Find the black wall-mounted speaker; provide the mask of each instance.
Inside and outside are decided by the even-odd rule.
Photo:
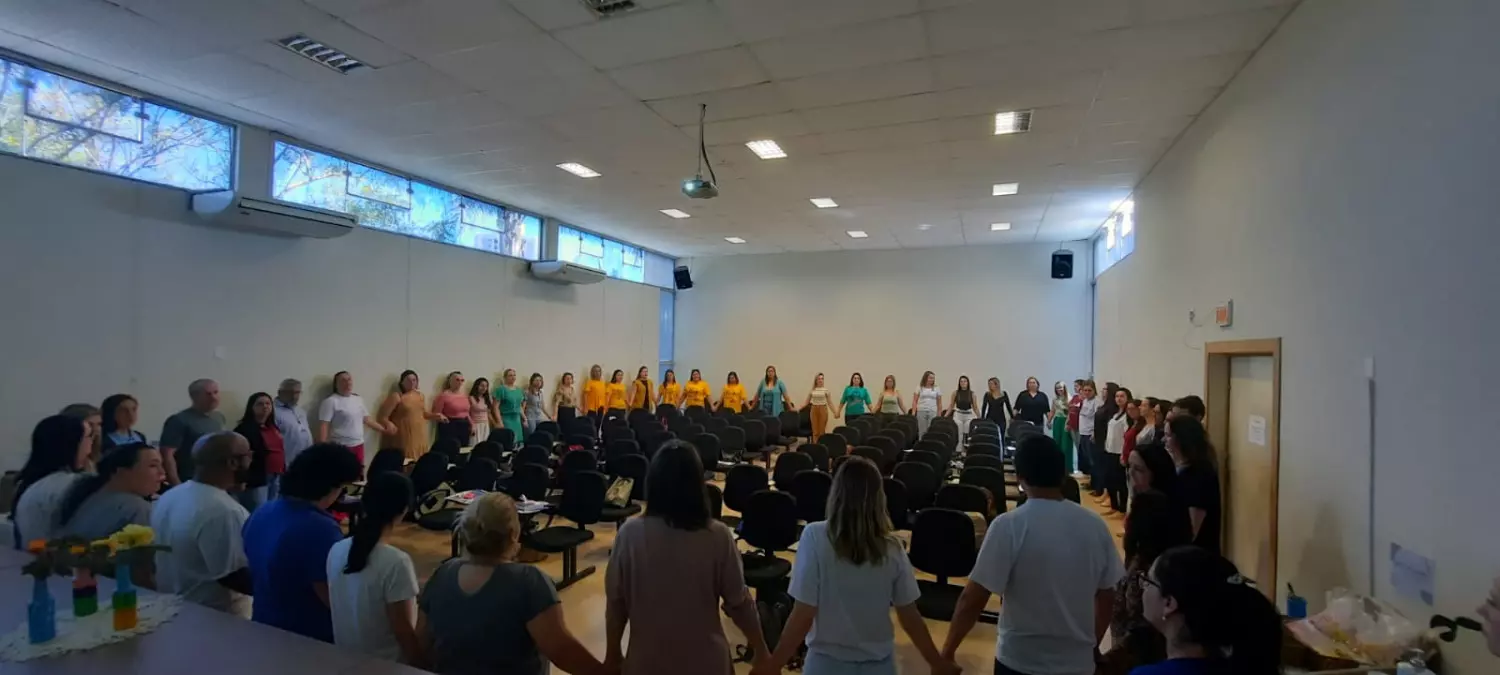
[[[1051,277],[1054,279],[1071,279],[1073,276],[1073,261],[1074,257],[1073,252],[1064,250],[1052,253],[1051,264]]]
[[[685,266],[677,266],[674,270],[674,277],[675,285],[678,290],[684,290],[693,288],[693,282],[690,273],[689,268]]]

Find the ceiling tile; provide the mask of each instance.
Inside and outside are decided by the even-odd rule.
[[[739,43],[720,13],[706,0],[695,0],[654,10],[631,12],[611,19],[557,31],[553,35],[597,68],[613,69],[644,62],[731,47]]]
[[[506,4],[497,0],[404,0],[400,2],[344,17],[353,26],[411,55],[424,57],[503,41],[511,36],[535,33],[536,29],[530,21]]]
[[[423,60],[439,70],[479,89],[490,91],[518,88],[530,83],[553,77],[570,77],[593,74],[595,69],[550,35],[549,34],[519,35],[497,42],[476,47],[429,56]]]
[[[399,106],[383,106],[358,109],[350,112],[346,118],[349,125],[380,136],[407,136],[447,130],[458,130],[518,121],[521,116],[488,94],[475,93],[452,98],[435,100]]]
[[[1248,51],[1180,60],[1122,64],[1107,71],[1099,93],[1100,98],[1115,98],[1133,96],[1149,96],[1164,92],[1206,87],[1222,87],[1234,76],[1250,56]]]
[[[231,48],[258,41],[273,40],[301,32],[328,20],[328,14],[299,0],[259,0],[249,3],[232,0],[116,0],[116,4],[122,5],[131,11],[184,34],[211,41],[222,48]]]
[[[916,59],[927,55],[921,20],[917,15],[900,18],[868,22],[820,32],[802,34],[756,43],[750,46],[757,57],[774,78],[787,79],[820,73]]]
[[[648,105],[659,114],[673,124],[680,125],[696,124],[700,113],[699,104],[707,105],[706,120],[710,122],[787,112],[792,110],[775,84],[765,83],[739,88],[727,89],[699,94],[648,101]]]
[[[597,17],[580,3],[555,0],[509,0],[511,5],[543,30],[552,31],[597,21]]]
[[[303,0],[309,4],[336,16],[343,17],[403,2],[405,0]]]
[[[509,105],[523,114],[530,116],[539,116],[574,110],[615,106],[640,102],[632,97],[606,76],[596,71],[570,76],[549,78],[526,83],[518,89],[525,95],[518,95],[518,91],[504,87],[486,90],[502,98]]]
[[[1258,47],[1286,14],[1289,6],[1279,6],[1266,9],[1130,28],[1114,33],[1113,37],[1117,42],[1116,59],[1119,64],[1159,61],[1166,61],[1251,51]]]
[[[1288,8],[1296,4],[1296,0],[1127,0],[1129,22],[1133,25],[1169,21],[1280,6]]]
[[[811,132],[823,133],[936,119],[940,117],[940,102],[937,94],[920,94],[876,101],[807,110],[800,114]]]
[[[712,145],[741,144],[751,140],[785,138],[807,134],[808,130],[799,117],[791,114],[772,115],[709,123],[705,127],[706,142]],[[696,136],[696,125],[683,127],[684,131]]]
[[[821,74],[802,78],[779,81],[776,85],[787,101],[797,108],[814,108],[897,97],[933,91],[935,86],[931,61],[924,59]]]
[[[352,100],[369,105],[392,106],[456,97],[473,91],[470,87],[440,73],[424,62],[408,61],[396,65],[378,69],[352,71],[344,75],[334,91]]]
[[[715,0],[715,4],[724,12],[734,32],[746,41],[754,42],[792,34],[816,31],[854,23],[895,17],[917,12],[920,8],[918,0],[819,0],[813,3],[806,0]]]
[[[623,88],[641,100],[653,100],[742,87],[763,83],[768,79],[752,54],[743,46],[640,64],[610,71],[609,76]]]
[[[1126,26],[1128,13],[1124,5],[1117,0],[1049,0],[1045,3],[1026,0],[985,0],[927,14],[928,39],[935,53],[952,53],[1045,39],[1054,39],[1072,34],[1109,30]]]
[[[205,95],[228,101],[232,101],[271,94],[289,85],[291,80],[287,75],[235,54],[214,53],[166,63],[160,70],[152,75],[157,78],[178,86],[199,91]]]
[[[1075,35],[948,55],[934,58],[935,75],[941,88],[953,88],[1014,80],[1041,79],[1075,75],[1079,73],[1102,70],[1113,65],[1117,41],[1110,32]]]

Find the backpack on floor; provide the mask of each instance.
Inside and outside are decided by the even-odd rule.
[[[757,593],[757,613],[766,643],[773,651],[779,642],[794,605],[794,599],[783,590],[760,589]],[[800,670],[806,648],[805,644],[800,646],[796,656],[787,664],[787,669]]]

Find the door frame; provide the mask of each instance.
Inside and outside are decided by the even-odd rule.
[[[1256,580],[1260,590],[1274,601],[1278,593],[1279,541],[1279,501],[1281,378],[1281,348],[1282,338],[1271,338],[1208,342],[1204,345],[1204,395],[1206,410],[1205,427],[1213,447],[1227,454],[1228,449],[1230,364],[1233,357],[1267,356],[1272,359],[1272,394],[1271,411],[1266,430],[1272,465],[1272,478],[1270,490],[1270,532],[1271,580]],[[1228,510],[1233,501],[1228,497],[1230,488],[1229,463],[1222,456],[1219,461],[1221,488],[1225,508],[1221,509],[1221,539],[1228,533],[1222,525],[1228,521]]]

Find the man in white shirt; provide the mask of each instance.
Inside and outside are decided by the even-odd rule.
[[[1125,572],[1106,523],[1098,515],[1064,498],[1061,488],[1065,474],[1064,459],[1052,439],[1033,434],[1022,441],[1015,454],[1016,474],[1029,499],[1020,507],[995,519],[988,529],[975,566],[955,608],[942,656],[951,659],[979,616],[992,593],[1002,596],[995,675],[1093,675],[1098,645],[1109,625],[1113,604],[1113,588]]]
[[[180,594],[187,600],[247,619],[251,617],[251,590],[241,531],[250,513],[227,492],[243,483],[241,476],[248,469],[252,454],[247,440],[235,432],[222,432],[201,437],[191,450],[195,469],[194,478],[170,489],[158,500],[152,512],[151,525],[159,542],[172,550],[155,554],[157,590]]]

